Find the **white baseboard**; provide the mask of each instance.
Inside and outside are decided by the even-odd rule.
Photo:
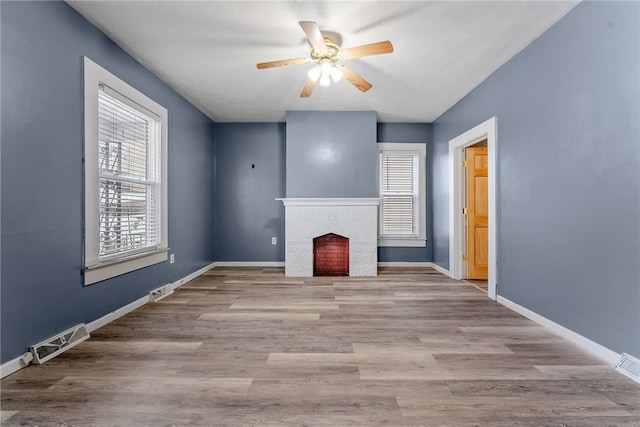
[[[437,271],[453,279],[451,272],[436,264],[432,262],[379,262],[376,264],[380,267],[419,267],[432,268]]]
[[[419,267],[428,268],[432,267],[432,263],[430,262],[379,262],[376,264],[380,267]]]
[[[286,262],[270,262],[264,261],[264,262],[234,261],[216,261],[206,268],[207,270],[216,267],[284,267]],[[432,262],[378,262],[377,265],[383,267],[431,267],[444,274],[451,277],[451,273],[442,267]]]
[[[498,295],[497,302],[512,310],[545,327],[553,332],[577,345],[594,356],[599,358],[609,364],[615,366],[620,358],[620,354],[613,351],[579,334],[544,317],[518,304],[513,302],[508,299]]]
[[[451,278],[453,278],[453,277],[452,273],[448,270],[444,268],[437,264],[433,263],[432,264],[432,268],[433,268],[437,271]]]
[[[8,361],[1,365],[0,366],[0,378],[3,378],[23,368],[23,367],[20,361],[20,357],[13,359]]]
[[[235,261],[218,261],[213,264],[213,267],[285,267],[285,262],[257,262]],[[441,272],[447,271],[430,262],[379,262],[376,264],[380,267],[432,267]]]
[[[196,278],[210,270],[216,266],[215,262],[204,267],[177,281],[172,283],[171,285],[174,290],[192,280]]]
[[[91,322],[86,324],[87,329],[90,333],[107,324],[150,302],[148,296],[144,296],[120,308],[97,319]],[[3,378],[25,367],[20,362],[20,357],[19,357],[6,362],[0,366],[0,378]],[[215,266],[214,262],[181,279],[171,284],[172,288],[175,289],[203,274]]]
[[[86,325],[87,329],[90,333],[107,324],[133,311],[149,302],[149,297],[145,296],[126,305],[91,322]]]
[[[214,263],[214,267],[282,267],[286,266],[284,262],[257,262],[235,261],[218,261]]]

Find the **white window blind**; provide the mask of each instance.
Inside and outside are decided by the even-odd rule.
[[[380,235],[385,236],[416,236],[418,232],[418,206],[419,190],[418,186],[419,164],[419,153],[397,153],[381,152],[380,159],[380,170],[381,208]]]
[[[161,205],[160,122],[158,117],[106,87],[101,85],[98,95],[98,132],[99,148],[98,152],[99,194],[99,255],[100,261],[129,256],[155,248],[161,241]]]

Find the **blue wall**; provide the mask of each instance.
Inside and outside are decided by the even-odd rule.
[[[427,190],[426,195],[426,214],[427,238],[426,247],[421,248],[411,247],[378,247],[378,262],[428,262],[432,261],[432,231],[431,176],[431,162],[432,128],[431,124],[425,123],[379,123],[377,126],[377,141],[391,143],[425,143],[427,148],[426,153]]]
[[[216,261],[267,262],[284,262],[284,208],[281,202],[275,201],[275,197],[285,197],[286,159],[285,151],[291,147],[286,140],[286,123],[225,123],[216,125]],[[431,138],[431,125],[412,123],[379,123],[377,127],[378,142],[429,142]],[[429,238],[425,248],[382,247],[378,249],[379,262],[420,262],[431,261],[431,242]],[[431,235],[430,192],[428,188],[427,195],[427,235]],[[372,184],[375,188],[375,159],[371,166],[374,176]],[[271,244],[271,237],[278,237],[277,247]],[[431,144],[427,143],[427,158]],[[301,178],[302,183],[307,183],[308,178]],[[427,172],[429,175],[429,159],[427,159]],[[326,192],[333,188],[327,187]],[[326,117],[321,113],[320,118]],[[351,132],[360,132],[356,129]]]
[[[583,2],[452,108],[434,122],[433,179],[434,226],[435,234],[434,259],[441,266],[448,267],[448,141],[494,115],[498,124],[497,218],[498,294],[617,352],[628,352],[640,358],[640,113],[640,2]]]
[[[377,197],[376,182],[376,164],[377,158],[376,135],[376,113],[372,111],[361,111],[357,112],[347,111],[328,112],[314,111],[288,111],[287,115],[286,138],[286,194],[288,198],[303,197],[334,198],[358,198]]]
[[[216,261],[248,261],[252,262],[267,261],[284,261],[284,207],[281,201],[274,200],[285,196],[285,123],[225,123],[217,125],[216,166]],[[272,236],[277,238],[277,245],[271,245]]]
[[[212,168],[214,153],[215,124],[125,53],[109,39],[63,2],[1,2],[1,102],[2,118],[1,195],[2,268],[1,273],[1,361],[5,362],[23,353],[29,346],[79,323],[92,321],[145,295],[152,289],[185,276],[214,261],[214,172]],[[83,245],[82,226],[83,194],[82,148],[83,144],[82,81],[82,55],[87,56],[167,108],[169,113],[169,245],[176,258],[175,264],[162,263],[86,287],[81,276]]]

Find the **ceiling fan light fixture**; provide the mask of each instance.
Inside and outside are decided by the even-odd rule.
[[[320,63],[321,72],[323,76],[330,76],[334,68],[330,60],[326,59],[323,59]]]
[[[319,81],[320,86],[329,86],[331,81],[329,75],[322,75],[320,78],[320,83]]]
[[[331,73],[331,77],[334,83],[337,83],[343,76],[343,72],[339,69],[335,67],[333,67],[333,69]]]
[[[320,78],[321,72],[321,67],[318,65],[315,66],[315,67],[308,71],[308,74],[307,72],[309,79],[310,79],[315,82]]]

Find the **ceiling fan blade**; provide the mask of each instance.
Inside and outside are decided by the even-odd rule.
[[[296,59],[291,59],[275,61],[260,63],[257,64],[257,68],[260,69],[271,68],[281,66],[300,64],[311,62],[309,58],[298,58]]]
[[[349,68],[343,65],[336,65],[336,67],[340,69],[343,73],[345,78],[357,88],[361,91],[364,92],[368,91],[373,85],[367,81]]]
[[[317,81],[314,81],[310,79],[308,79],[301,93],[300,92],[300,97],[308,97],[311,95],[317,84]]]
[[[313,48],[320,50],[325,50],[326,46],[322,35],[318,26],[315,22],[309,21],[300,21],[299,23],[306,35]]]
[[[390,53],[393,52],[393,47],[390,41],[384,41],[380,42],[364,45],[359,46],[342,50],[342,57],[345,59],[349,59],[367,56]]]

